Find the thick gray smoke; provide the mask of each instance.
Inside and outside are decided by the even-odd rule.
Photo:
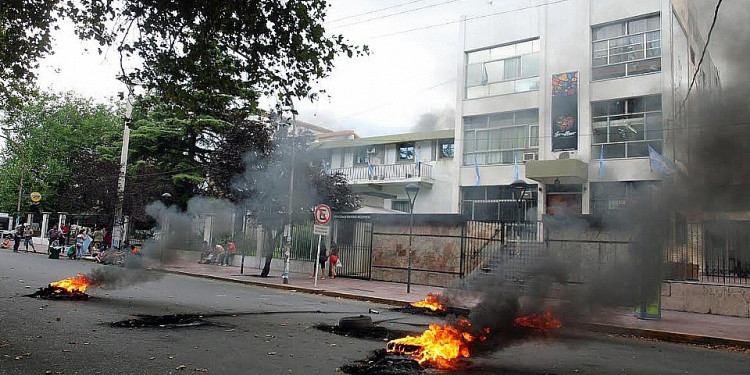
[[[713,230],[722,231],[722,225],[733,225],[726,217],[750,211],[750,197],[747,193],[750,183],[750,109],[747,90],[733,88],[713,97],[707,96],[689,101],[687,123],[679,125],[665,124],[665,137],[681,140],[684,148],[676,147],[678,159],[683,166],[673,177],[666,177],[661,182],[634,190],[621,214],[597,218],[549,216],[545,222],[548,238],[560,240],[556,247],[552,241],[542,244],[541,251],[521,247],[521,252],[529,252],[520,258],[507,253],[502,255],[497,269],[489,273],[479,271],[449,288],[441,298],[447,305],[470,305],[478,301],[468,317],[474,327],[489,327],[491,332],[502,332],[481,344],[481,349],[496,350],[529,337],[511,334],[515,318],[522,315],[550,311],[565,324],[605,311],[606,307],[621,306],[631,307],[657,299],[668,262],[685,260],[665,259],[665,251],[676,249],[677,236],[687,237],[687,223],[703,223],[710,219]],[[603,249],[601,242],[609,243]]]
[[[446,108],[437,112],[425,113],[420,116],[416,124],[411,129],[412,132],[422,132],[446,129],[453,129],[455,126],[455,112],[453,108]]]

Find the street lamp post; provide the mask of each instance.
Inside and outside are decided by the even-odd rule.
[[[522,203],[523,197],[525,193],[529,186],[526,182],[520,179],[517,179],[510,184],[517,206],[516,231],[517,236],[516,240],[516,252],[518,252],[520,245],[521,226],[522,220]]]
[[[407,260],[407,293],[410,293],[411,279],[412,257],[412,253],[413,251],[412,247],[414,215],[414,204],[417,196],[420,189],[419,185],[415,183],[409,183],[405,188],[410,204],[410,215],[409,238],[409,242]]]

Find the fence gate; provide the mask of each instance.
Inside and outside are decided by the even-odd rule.
[[[338,246],[339,252],[339,258],[342,264],[342,267],[337,268],[337,275],[341,276],[366,279],[370,279],[371,275],[372,231],[372,223],[369,215],[342,215],[340,214],[335,216],[332,222],[331,239]]]

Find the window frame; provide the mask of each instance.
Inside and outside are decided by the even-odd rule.
[[[629,150],[639,144],[647,144],[661,153],[664,139],[663,124],[663,99],[661,94],[613,99],[591,102],[591,118],[592,134],[591,138],[592,158],[615,159],[622,159],[648,157],[648,151],[636,154],[638,149]],[[628,127],[634,134],[638,134],[634,126],[641,126],[642,139],[626,139],[627,134],[619,132],[619,128]],[[649,101],[658,97],[658,109],[646,107]],[[606,129],[604,142],[598,141],[601,134],[596,131],[602,128]],[[653,130],[649,128],[649,118],[659,117],[658,125],[651,123]],[[621,157],[611,152],[617,152],[617,145],[623,145],[623,152]],[[619,108],[618,103],[624,103],[622,112],[612,112],[612,108]],[[595,107],[600,105],[599,109],[606,108],[606,114],[600,114]],[[613,140],[612,136],[624,138]],[[604,122],[605,126],[596,126]],[[639,106],[638,102],[642,108],[632,108]],[[652,137],[657,133],[659,137]],[[605,151],[600,151],[603,146]],[[618,128],[613,131],[612,128]]]
[[[593,81],[627,77],[658,72],[662,71],[662,57],[661,14],[656,13],[591,27],[592,77]],[[596,38],[597,31],[617,25],[622,25],[623,35],[607,36]],[[646,27],[642,30],[631,30],[632,24],[643,20]],[[612,62],[613,56],[623,56],[624,60]],[[652,19],[656,19],[656,29],[649,27]],[[626,45],[617,45],[619,40],[629,41]],[[649,65],[650,62],[658,63],[658,67]],[[607,61],[603,63],[597,61],[603,58]],[[656,34],[658,38],[649,38]],[[601,43],[606,43],[603,49]],[[650,50],[652,55],[648,56]],[[633,46],[640,46],[638,49]],[[640,57],[636,56],[640,53]]]
[[[466,52],[464,86],[464,98],[468,100],[500,95],[504,95],[522,92],[539,91],[540,57],[540,38],[533,38],[477,50]],[[506,66],[508,61],[516,61],[513,76],[506,76]],[[478,64],[480,77],[479,84],[472,82],[477,78],[469,72],[475,71]],[[489,64],[498,65],[496,74],[489,75],[494,71],[486,69]],[[536,74],[523,74],[528,70],[524,68],[525,64],[532,64],[529,69]],[[534,61],[536,62],[536,69],[531,69]],[[512,53],[507,51],[514,49]],[[492,56],[493,52],[497,55]]]
[[[444,159],[455,159],[455,138],[446,138],[444,139],[439,139],[437,142],[437,160]],[[444,146],[448,145],[450,144],[451,155],[449,156],[445,155],[444,150]]]
[[[406,142],[402,142],[397,144],[396,149],[396,160],[399,162],[412,162],[415,160],[416,142],[412,141],[408,141]],[[411,148],[411,157],[402,158],[402,148],[406,148]]]
[[[493,113],[484,115],[464,117],[463,137],[464,135],[463,162],[464,166],[477,164],[482,165],[506,165],[515,163],[523,163],[523,152],[539,152],[539,108],[533,108],[516,111]],[[503,140],[508,140],[501,135],[515,129],[518,133],[523,128],[524,142],[523,147],[503,147]],[[524,121],[528,116],[521,115],[536,112],[536,121]],[[537,130],[537,139],[532,140],[532,130],[535,126]],[[512,116],[512,123],[506,123],[508,116]],[[486,147],[480,146],[479,141],[486,143]],[[496,125],[491,124],[494,117]],[[467,129],[466,122],[471,122]],[[498,161],[490,160],[498,157]],[[483,123],[477,119],[484,119]],[[499,135],[493,138],[492,134]],[[479,138],[480,134],[485,136]]]

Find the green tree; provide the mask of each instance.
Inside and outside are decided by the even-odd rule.
[[[115,160],[119,152],[117,146],[121,139],[122,121],[113,107],[101,104],[69,94],[56,94],[42,93],[24,105],[6,111],[0,120],[6,136],[10,141],[6,143],[0,167],[5,178],[0,179],[0,210],[16,212],[15,203],[18,195],[21,169],[24,173],[22,211],[58,211],[65,197],[59,193],[74,182],[70,173],[74,166],[87,167],[86,163],[90,160],[106,159]],[[32,206],[27,196],[32,191],[42,192],[42,201]]]
[[[59,0],[2,0],[0,4],[0,55],[0,102],[6,106],[19,105],[21,97],[28,95],[34,91],[34,82],[36,78],[34,71],[38,66],[38,60],[51,52],[51,28],[60,11]]]

